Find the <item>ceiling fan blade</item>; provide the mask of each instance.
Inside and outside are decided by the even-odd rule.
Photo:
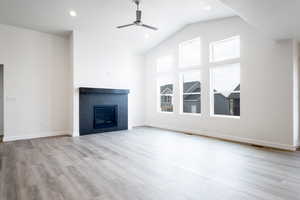
[[[147,28],[154,30],[158,30],[158,28],[144,24],[140,25],[146,28]]]
[[[120,29],[121,28],[123,28],[135,25],[134,23],[130,24],[129,24],[116,27]]]

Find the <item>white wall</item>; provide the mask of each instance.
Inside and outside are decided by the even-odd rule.
[[[130,43],[135,41],[121,41],[107,33],[103,31],[91,30],[75,30],[73,33],[73,79],[74,92],[73,125],[73,136],[79,136],[79,87],[109,88],[124,89],[130,89],[129,100],[129,128],[135,126],[139,126],[144,124],[144,107],[145,103],[144,92],[144,80],[143,57],[131,51]]]
[[[4,83],[5,87],[4,102],[4,140],[10,140],[66,134],[69,134],[71,129],[70,125],[70,105],[71,93],[70,80],[71,70],[69,58],[69,40],[64,38],[43,33],[33,31],[4,25],[0,25],[0,63],[4,65]]]
[[[294,149],[294,137],[293,128],[298,126],[293,123],[294,115],[293,101],[299,99],[294,99],[293,88],[293,75],[294,71],[293,64],[293,46],[294,42],[292,40],[274,41],[262,34],[257,30],[247,24],[238,17],[233,17],[220,20],[211,21],[190,25],[178,33],[147,53],[146,58],[146,75],[147,79],[146,90],[146,103],[147,107],[146,114],[146,124],[152,126],[165,128],[234,140],[245,142],[288,149]],[[183,41],[191,39],[201,36],[203,47],[203,66],[204,78],[202,82],[202,116],[188,116],[179,114],[179,92],[176,92],[174,99],[175,110],[174,114],[158,113],[156,98],[157,93],[156,86],[156,60],[158,57],[171,54],[176,58],[178,57],[178,44]],[[209,82],[208,69],[210,65],[208,60],[209,50],[209,42],[224,39],[237,35],[241,35],[241,115],[240,119],[213,117],[209,117]],[[172,73],[175,80],[175,90],[178,91],[179,85],[177,73],[177,69]],[[177,59],[174,66],[177,67]]]
[[[296,130],[295,133],[296,135],[297,133],[298,132],[298,137],[295,138],[297,138],[296,140],[296,144],[298,147],[299,149],[300,145],[300,127],[299,129],[300,123],[300,115],[299,117],[300,113],[300,44],[298,41],[298,46],[297,50],[298,54],[298,63],[297,61],[298,67],[298,80],[297,78],[298,82],[298,100],[297,98],[298,102],[298,113],[299,111],[298,116],[298,130],[297,132]]]
[[[3,135],[4,126],[3,121],[4,123],[4,113],[3,100],[4,96],[3,93],[4,95],[3,80],[3,65],[0,64],[0,135]]]
[[[298,147],[300,147],[300,128],[299,130],[300,122],[300,99],[299,101],[300,93],[300,45],[298,41],[294,41],[294,47],[293,51],[294,55],[294,123],[294,145]]]
[[[293,41],[292,53],[293,57],[293,100],[293,108],[294,106],[293,113],[293,132],[294,138],[293,140],[294,146],[299,146],[300,142],[299,144],[299,107],[299,72],[299,52],[298,45],[297,41]]]

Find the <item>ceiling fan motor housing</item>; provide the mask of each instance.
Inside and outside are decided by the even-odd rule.
[[[137,10],[136,13],[136,21],[137,23],[141,23],[142,11],[141,10]]]
[[[140,1],[141,0],[132,0],[135,4],[139,5]]]

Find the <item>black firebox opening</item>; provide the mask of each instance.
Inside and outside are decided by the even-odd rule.
[[[117,122],[118,116],[118,105],[101,105],[97,106],[94,106],[94,128],[97,129],[105,128],[116,127],[118,126]]]

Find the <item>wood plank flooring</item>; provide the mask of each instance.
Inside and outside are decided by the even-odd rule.
[[[284,152],[264,149],[197,136],[193,136],[151,128],[138,128],[128,131],[91,135],[77,138],[66,137],[41,139],[4,143],[0,144],[0,200],[7,200],[141,200],[248,200],[252,199],[273,200],[300,200],[300,152]]]

